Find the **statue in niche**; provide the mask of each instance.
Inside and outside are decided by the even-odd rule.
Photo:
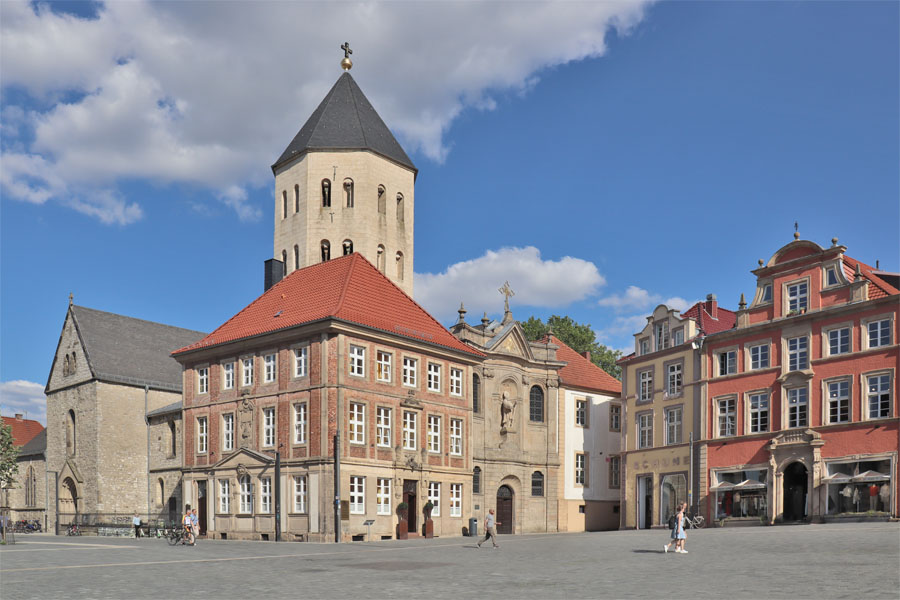
[[[239,420],[240,418],[241,444],[243,448],[250,443],[250,439],[252,434],[253,408],[254,408],[252,400],[244,398],[241,403]]]
[[[501,430],[505,430],[512,426],[513,422],[513,415],[516,405],[516,401],[510,398],[510,395],[508,391],[502,391],[500,406],[501,410]]]

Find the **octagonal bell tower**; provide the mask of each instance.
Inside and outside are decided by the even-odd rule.
[[[275,178],[275,202],[274,259],[284,262],[284,274],[288,275],[295,270],[345,254],[358,251],[411,297],[413,293],[414,188],[417,169],[350,75],[349,45],[344,45],[345,56],[341,63],[344,72],[272,167]]]

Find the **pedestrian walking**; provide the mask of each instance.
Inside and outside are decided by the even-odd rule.
[[[489,539],[492,540],[493,548],[497,548],[501,547],[496,542],[496,535],[495,526],[501,524],[501,523],[495,521],[494,509],[489,509],[488,515],[485,518],[484,524],[485,530],[485,537],[476,544],[479,549],[483,543]]]
[[[141,537],[141,533],[140,529],[141,525],[141,519],[137,512],[135,513],[133,519],[133,524],[135,532],[135,538]]]
[[[676,526],[676,553],[689,553],[685,548],[686,536],[684,525],[686,518],[687,502],[683,502],[681,506]]]
[[[191,514],[191,525],[192,531],[193,541],[195,544],[199,534],[199,522],[197,510],[196,508],[193,508]]]
[[[194,545],[195,537],[193,533],[192,520],[192,515],[190,505],[187,505],[182,520],[182,525],[190,545]],[[183,540],[181,544],[184,544]]]

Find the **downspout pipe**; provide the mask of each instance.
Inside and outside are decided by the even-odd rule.
[[[148,412],[149,398],[149,386],[145,384],[144,391],[144,411],[147,434],[146,449],[146,462],[147,484],[147,517],[149,522],[151,515],[151,500],[152,492],[151,488],[150,457],[151,435]]]

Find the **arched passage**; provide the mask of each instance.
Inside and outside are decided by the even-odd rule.
[[[783,521],[790,521],[803,520],[806,516],[806,511],[808,487],[808,472],[806,466],[800,462],[794,462],[784,470],[783,485]]]
[[[514,533],[514,492],[508,485],[502,485],[497,492],[497,502],[496,519],[498,523],[496,531],[500,534],[510,534]]]

